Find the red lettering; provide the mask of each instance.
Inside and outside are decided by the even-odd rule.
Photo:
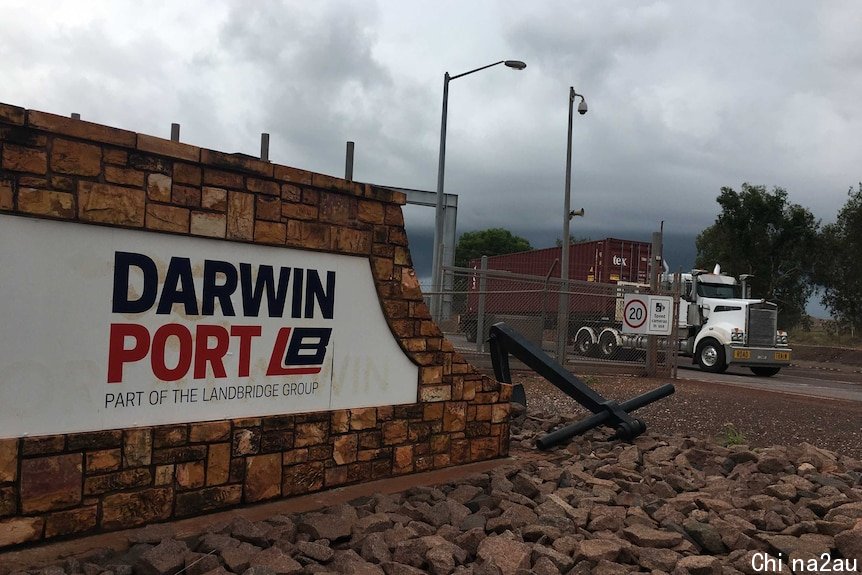
[[[261,326],[231,326],[230,335],[239,337],[240,343],[238,373],[238,377],[248,377],[250,370],[251,347],[252,337],[259,337],[262,332]]]
[[[307,367],[291,368],[282,366],[283,359],[286,354],[288,344],[290,340],[291,328],[281,328],[278,332],[266,375],[271,376],[296,375],[310,375],[320,373],[321,367]]]
[[[136,362],[144,359],[149,351],[150,338],[149,333],[145,327],[137,324],[111,324],[110,328],[109,343],[108,372],[107,383],[121,383],[123,379],[123,365],[127,363]],[[124,346],[127,337],[134,338],[134,346],[128,349]]]
[[[207,375],[207,363],[211,364],[214,377],[219,378],[227,377],[223,359],[229,348],[229,333],[224,327],[217,325],[198,325],[195,336],[194,373],[194,379],[204,379]],[[209,347],[209,338],[215,338],[215,347]]]
[[[238,338],[238,354],[237,377],[250,377],[253,339],[262,335],[262,326],[243,326],[197,325],[193,334],[186,325],[174,323],[166,324],[156,329],[151,338],[147,327],[137,324],[116,323],[110,325],[107,382],[122,383],[125,364],[141,361],[149,355],[152,374],[160,381],[177,381],[191,374],[196,379],[206,379],[210,373],[216,380],[228,377],[224,360],[231,347],[230,337]],[[266,374],[267,376],[310,375],[319,374],[331,331],[323,328],[286,328],[278,330]],[[177,357],[175,365],[168,366],[168,355]]]
[[[191,332],[184,326],[180,324],[166,324],[157,329],[153,337],[152,344],[151,363],[154,376],[162,381],[176,381],[186,376],[191,366],[193,350],[193,342]],[[177,365],[173,368],[167,367],[165,360],[167,341],[169,337],[175,337],[179,340]]]

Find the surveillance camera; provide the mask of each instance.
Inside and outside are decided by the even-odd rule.
[[[587,113],[588,109],[586,101],[582,99],[578,106],[578,110],[579,114],[584,115]]]

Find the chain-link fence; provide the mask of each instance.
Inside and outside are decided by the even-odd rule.
[[[627,293],[674,295],[673,325],[677,325],[679,295],[666,291],[651,291],[648,285],[630,282],[604,283],[571,280],[564,282],[558,277],[518,274],[506,271],[463,268],[445,268],[444,273],[450,275],[452,288],[443,293],[441,328],[459,351],[481,361],[488,350],[487,340],[490,327],[499,322],[504,322],[564,364],[622,366],[638,372],[669,376],[675,364],[675,338],[625,334],[622,329],[623,300]]]

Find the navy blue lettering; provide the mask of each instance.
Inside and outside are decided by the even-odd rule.
[[[325,319],[332,319],[334,314],[335,280],[335,271],[328,271],[326,281],[326,289],[323,288],[319,274],[316,270],[308,270],[306,282],[305,311],[305,317],[310,318],[314,317],[314,303],[317,302]]]
[[[236,268],[231,263],[215,260],[205,260],[204,265],[202,315],[215,315],[215,300],[218,299],[222,315],[227,316],[234,316],[235,312],[231,298],[237,287],[237,277]],[[224,284],[216,284],[219,273],[224,277]]]
[[[279,273],[278,284],[275,283],[273,267],[264,265],[258,267],[256,281],[252,286],[252,268],[250,263],[240,263],[240,278],[243,303],[243,314],[247,317],[258,317],[265,291],[266,295],[269,317],[283,317],[284,308],[291,268],[281,266]]]
[[[302,298],[303,294],[302,289],[303,285],[304,269],[295,269],[294,271],[292,295],[291,318],[300,318],[302,310]]]
[[[195,291],[191,263],[189,258],[171,257],[156,314],[170,314],[174,304],[183,304],[185,315],[193,316],[198,315],[198,306]]]
[[[115,252],[112,313],[142,313],[150,309],[154,304],[157,296],[158,278],[157,269],[153,260],[142,254],[123,252]],[[130,268],[133,266],[138,268],[143,273],[143,287],[139,298],[135,300],[128,299]]]

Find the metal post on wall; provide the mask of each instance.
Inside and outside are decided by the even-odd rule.
[[[476,343],[476,350],[480,353],[484,352],[485,311],[487,282],[487,266],[488,260],[487,256],[482,256],[480,266],[481,272],[479,282],[479,296],[477,310]]]
[[[345,179],[348,181],[353,181],[354,154],[354,149],[355,145],[353,141],[347,141],[346,146],[345,174]]]
[[[266,133],[261,133],[261,145],[260,160],[268,162],[269,160],[270,134]]]
[[[180,138],[180,124],[176,123],[171,123],[171,135],[170,139],[175,142],[179,142]]]

